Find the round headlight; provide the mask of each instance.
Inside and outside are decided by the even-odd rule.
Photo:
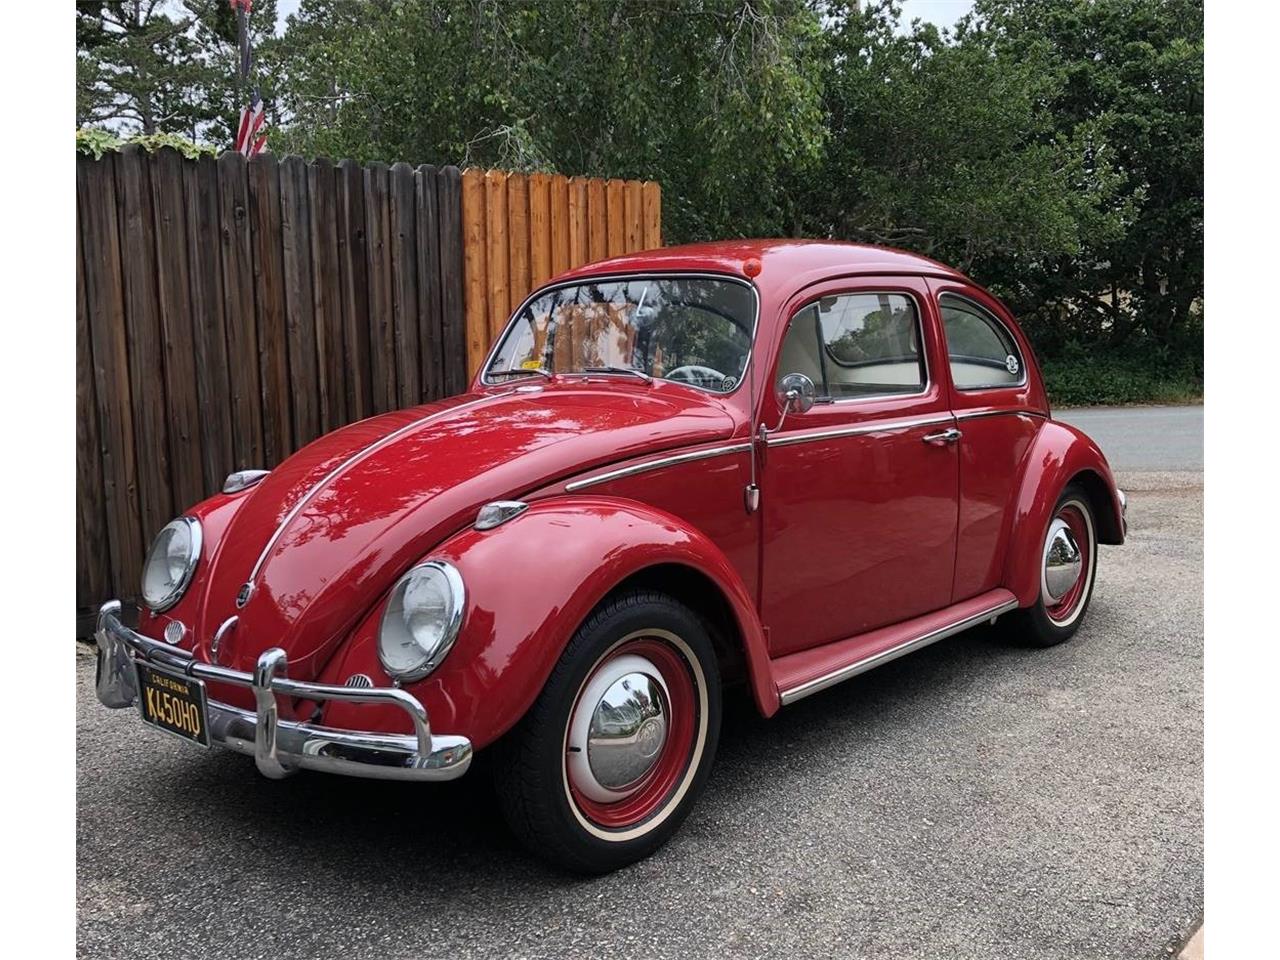
[[[378,644],[380,662],[389,675],[404,681],[414,681],[426,676],[439,665],[455,641],[461,625],[465,595],[461,576],[455,567],[443,561],[428,561],[413,568],[398,581],[392,591],[381,620]]]
[[[202,530],[198,520],[184,516],[169,523],[162,529],[153,542],[144,564],[142,582],[142,598],[151,610],[160,612],[173,606],[182,596],[190,583],[200,555],[202,540]]]

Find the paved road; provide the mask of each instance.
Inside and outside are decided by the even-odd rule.
[[[1095,600],[1086,625],[1070,644],[1043,652],[1007,646],[985,629],[950,639],[760,720],[742,703],[732,705],[709,790],[676,839],[650,860],[607,878],[584,880],[553,873],[519,852],[500,821],[479,769],[453,784],[429,788],[302,775],[280,784],[259,778],[246,757],[200,751],[141,727],[133,711],[103,711],[92,697],[92,661],[78,661],[78,947],[84,957],[380,958],[635,957],[1096,958],[1155,958],[1188,935],[1202,910],[1202,538],[1200,481],[1192,474],[1129,474],[1131,541],[1102,552]]]
[[[1099,443],[1114,471],[1160,471],[1203,470],[1203,406],[1197,406],[1071,408],[1053,412],[1055,417],[1082,429]]]

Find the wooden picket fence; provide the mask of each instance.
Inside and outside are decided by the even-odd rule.
[[[513,308],[538,284],[573,265],[662,244],[658,184],[436,167],[259,156],[248,162],[236,153],[190,160],[167,148],[151,154],[132,146],[99,159],[77,158],[77,607],[82,613],[108,597],[134,598],[145,545],[166,521],[217,490],[230,470],[272,466],[310,440],[350,421],[462,392]]]

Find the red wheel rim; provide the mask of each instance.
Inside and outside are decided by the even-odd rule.
[[[1046,615],[1054,622],[1061,623],[1071,619],[1085,598],[1089,581],[1092,573],[1092,542],[1091,527],[1081,508],[1073,503],[1068,503],[1061,508],[1055,517],[1066,524],[1076,542],[1080,552],[1081,562],[1080,572],[1075,581],[1056,603],[1045,605]]]
[[[640,636],[624,641],[599,660],[584,681],[570,713],[572,718],[577,712],[583,692],[593,678],[620,657],[631,655],[642,657],[656,668],[666,686],[666,707],[669,719],[666,738],[658,757],[640,782],[626,798],[613,802],[601,802],[585,795],[575,784],[569,768],[567,754],[569,747],[566,734],[564,775],[570,798],[582,816],[598,827],[608,831],[623,831],[637,826],[652,818],[663,809],[684,780],[692,758],[701,720],[698,694],[690,664],[684,655],[671,644],[657,637]]]

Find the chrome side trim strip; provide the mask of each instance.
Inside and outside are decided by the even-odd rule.
[[[566,492],[572,492],[602,483],[647,472],[668,466],[710,458],[732,453],[751,451],[751,444],[747,442],[739,443],[676,454],[613,470],[571,482],[565,485]]]
[[[245,584],[249,589],[249,595],[266,560],[286,528],[320,491],[346,471],[402,436],[417,429],[438,417],[465,409],[507,394],[489,394],[430,414],[410,423],[371,443],[346,459],[310,488],[289,511],[273,533],[257,559]],[[242,593],[247,603],[248,595]]]
[[[765,441],[768,446],[783,446],[820,440],[909,429],[952,422],[955,418],[948,412],[948,414],[889,421],[880,421],[837,429],[821,430],[816,432],[778,435],[770,434]]]
[[[1019,408],[1000,408],[1002,409],[958,411],[954,414],[958,420],[964,420],[1003,416],[1024,416],[1030,418],[1047,419],[1046,415],[1038,412]]]
[[[782,705],[789,704],[928,645],[965,630],[972,626],[1017,607],[1017,599],[1011,599],[957,622],[934,630],[882,652],[855,662],[825,675],[780,692]]]

